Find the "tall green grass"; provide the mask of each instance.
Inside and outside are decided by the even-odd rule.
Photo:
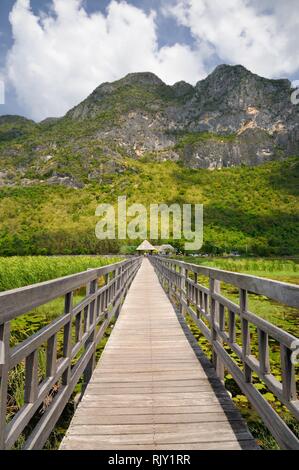
[[[271,278],[287,282],[299,283],[299,259],[289,259],[279,258],[275,259],[259,258],[203,258],[185,257],[184,259],[188,262],[204,266],[218,268],[224,270]]]
[[[90,268],[97,268],[109,264],[116,263],[122,259],[119,257],[113,257],[105,258],[98,256],[65,256],[59,257],[29,256],[17,257],[0,257],[0,291],[4,291],[29,285],[85,271]]]

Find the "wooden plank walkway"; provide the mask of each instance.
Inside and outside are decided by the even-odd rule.
[[[235,449],[257,449],[256,444],[226,391],[210,367],[203,367],[195,353],[182,328],[175,312],[167,296],[161,286],[150,262],[145,259],[131,287],[123,306],[118,320],[81,402],[78,407],[66,436],[61,444],[61,450],[131,450],[146,449],[150,450]]]

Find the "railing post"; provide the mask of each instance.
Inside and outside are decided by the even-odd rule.
[[[266,374],[270,373],[269,349],[269,341],[268,334],[262,330],[258,328],[258,335],[259,355],[260,369],[262,374]]]
[[[183,280],[184,282],[182,275],[182,271],[183,271],[181,267],[179,267],[180,283],[179,282],[180,287],[179,294],[180,301],[179,310],[182,315],[183,313],[183,307],[182,303],[183,297]]]
[[[108,310],[107,309],[109,303],[108,298],[109,293],[108,292],[108,288],[106,288],[104,294],[104,310]],[[109,282],[109,274],[106,274],[104,277],[105,286],[108,286]]]
[[[121,266],[118,271],[118,277],[119,275],[118,284],[118,290],[120,290],[122,286],[122,266]]]
[[[295,373],[295,365],[292,363],[291,358],[292,351],[287,347],[281,344],[280,347],[281,365],[282,377],[282,381],[283,395],[285,399],[289,401],[296,400],[297,396],[296,384]]]
[[[36,401],[38,393],[38,351],[37,349],[26,358],[25,365],[25,383],[24,398],[24,402],[28,404],[33,403]]]
[[[213,294],[220,292],[220,282],[214,278],[210,277],[210,308],[211,322],[212,344],[212,359],[217,375],[221,381],[224,381],[224,366],[223,362],[216,352],[214,346],[214,342],[218,341],[221,343],[218,336],[216,328],[216,324],[219,320],[219,309],[218,304],[213,297]]]
[[[9,344],[10,338],[10,322],[0,325],[0,449],[5,451],[6,427],[7,398],[8,379],[10,346]]]
[[[228,314],[229,316],[228,322],[229,340],[232,344],[236,342],[236,313],[232,311],[230,309]]]
[[[120,274],[120,269],[118,269],[115,273],[117,279],[116,284],[116,293],[118,293],[121,287],[119,276]],[[119,304],[116,310],[115,315],[115,319],[117,320],[119,316],[120,312],[120,308],[121,308],[120,304]],[[114,303],[118,302],[118,301],[121,296],[119,293],[118,296],[114,299]]]
[[[183,307],[183,303],[181,302],[185,301],[187,304],[187,295],[186,288],[187,284],[186,282],[186,278],[188,275],[188,270],[186,269],[182,269],[181,267],[179,268],[181,277],[180,288],[180,312],[184,317],[186,313],[186,309]]]
[[[72,340],[71,333],[72,319],[70,316],[69,322],[65,325],[64,329],[63,350],[63,357],[68,359],[69,363],[65,371],[62,376],[62,385],[68,385],[70,380],[71,374],[71,360]],[[64,312],[66,316],[72,312],[73,304],[73,292],[71,292],[66,294],[65,299],[65,307]]]
[[[248,307],[248,295],[246,290],[240,288],[240,317],[241,321],[242,341],[242,353],[243,357],[244,373],[245,381],[249,384],[252,380],[252,372],[250,367],[246,363],[246,357],[251,354],[250,337],[250,331],[249,324],[248,320],[243,317],[243,313],[247,311]]]
[[[57,335],[55,334],[48,340],[47,345],[47,360],[46,373],[47,377],[51,377],[55,375],[57,368]],[[81,321],[81,317],[80,315],[80,319]],[[76,340],[77,342],[77,337]]]
[[[187,306],[190,306],[190,294],[191,288],[190,290],[190,285],[187,280],[189,276],[189,272],[186,268],[185,271],[185,284],[186,300]]]
[[[88,328],[89,336],[85,344],[85,351],[93,343],[94,347],[91,358],[90,358],[83,374],[84,378],[84,384],[83,389],[85,389],[92,376],[93,371],[95,367],[95,358],[96,354],[95,341],[96,317],[95,310],[95,299],[89,304],[89,326]],[[87,290],[87,295],[90,295],[96,293],[98,283],[97,279],[89,283]]]
[[[195,297],[194,295],[195,309],[196,315],[198,319],[200,318],[199,301],[199,290],[196,286],[195,288]],[[194,281],[197,286],[198,283],[198,273],[194,273]]]

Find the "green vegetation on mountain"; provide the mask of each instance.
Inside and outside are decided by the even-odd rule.
[[[0,255],[35,255],[116,253],[120,250],[126,250],[127,245],[136,245],[136,241],[97,240],[95,236],[95,227],[98,220],[95,214],[96,207],[102,203],[111,203],[116,205],[118,196],[127,196],[129,205],[135,202],[143,204],[147,207],[153,203],[204,204],[204,245],[201,251],[212,254],[219,254],[236,250],[242,254],[273,255],[293,255],[298,253],[299,218],[298,213],[298,192],[299,162],[298,158],[291,158],[282,162],[273,162],[257,167],[238,167],[212,171],[202,169],[190,170],[175,162],[152,162],[124,159],[123,163],[124,169],[122,173],[103,175],[101,184],[91,182],[83,188],[76,189],[55,185],[39,185],[27,187],[0,187]],[[183,249],[183,243],[172,242]]]
[[[207,142],[211,141],[222,142],[233,142],[236,138],[236,134],[219,134],[208,132],[191,132],[189,133],[175,133],[179,137],[179,141],[175,147],[177,149],[184,149],[188,145],[193,145],[202,142],[206,141]]]

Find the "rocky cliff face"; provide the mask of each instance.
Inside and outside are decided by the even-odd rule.
[[[99,130],[97,137],[103,139],[113,139],[132,156],[139,157],[149,152],[157,152],[163,159],[182,159],[187,166],[206,168],[218,168],[240,164],[255,165],[271,159],[298,153],[299,139],[299,108],[290,103],[291,87],[289,80],[267,80],[251,73],[242,66],[234,67],[223,65],[218,67],[208,78],[199,82],[195,87],[183,82],[178,83],[172,87],[167,86],[155,76],[149,73],[128,75],[125,79],[115,83],[102,85],[84,102],[68,113],[69,118],[83,120],[93,118],[104,112],[114,110],[114,115],[118,118],[116,123],[111,123],[110,129]]]
[[[241,66],[221,65],[209,76],[194,87],[182,81],[169,87],[151,73],[131,74],[116,82],[102,84],[84,101],[60,119],[49,119],[39,124],[35,124],[22,118],[0,117],[0,183],[14,181],[17,175],[21,184],[23,180],[46,181],[70,181],[73,186],[100,179],[104,173],[124,171],[124,158],[182,161],[188,167],[213,169],[238,165],[257,165],[272,159],[278,159],[299,154],[299,107],[291,103],[291,83],[287,80],[269,80],[253,74]]]

